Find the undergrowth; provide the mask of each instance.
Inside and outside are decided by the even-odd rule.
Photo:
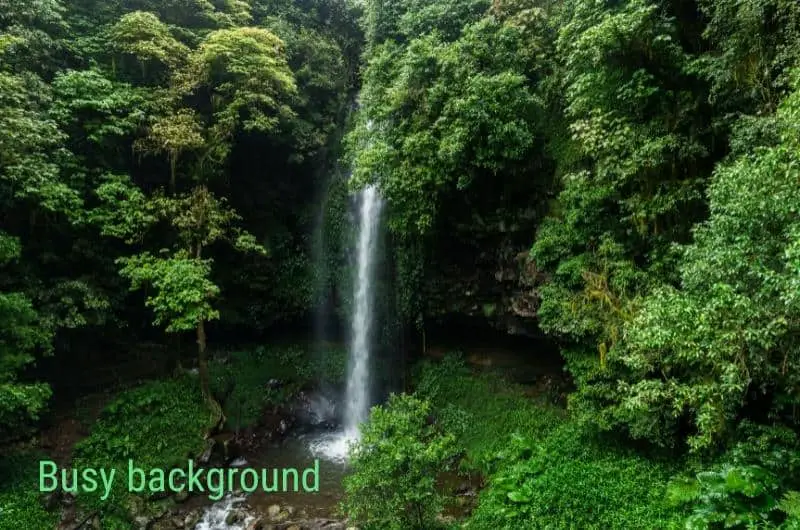
[[[513,384],[494,373],[473,374],[458,355],[450,354],[439,362],[425,361],[416,367],[415,382],[415,393],[434,404],[436,417],[448,431],[456,434],[468,457],[464,466],[486,472],[488,462],[497,454],[506,448],[511,434],[515,433],[534,438],[541,438],[561,424],[566,418],[564,411],[543,401],[539,402],[525,395],[521,386]]]
[[[435,404],[434,414],[447,430],[456,434],[458,443],[467,452],[462,467],[479,470],[485,475],[487,487],[480,493],[478,505],[466,525],[472,529],[592,529],[669,528],[678,525],[686,513],[667,505],[665,501],[668,481],[679,467],[665,461],[645,456],[603,440],[595,433],[569,418],[565,411],[522,394],[523,389],[493,374],[473,375],[457,355],[449,355],[439,363],[425,362],[418,368],[416,393]]]
[[[46,511],[41,503],[37,485],[38,479],[39,461],[47,457],[32,450],[19,450],[5,456],[0,456],[0,530],[15,530],[45,528],[54,528],[58,520],[58,514]]]
[[[78,498],[82,507],[88,511],[96,511],[102,515],[105,530],[130,529],[133,515],[159,512],[169,500],[154,503],[127,491],[127,471],[130,458],[139,469],[185,467],[188,459],[198,456],[205,448],[205,434],[211,424],[212,416],[204,401],[196,378],[187,375],[176,379],[150,382],[122,393],[107,405],[87,438],[76,444],[73,466],[80,468],[96,468],[115,469],[114,486],[108,499],[101,500],[101,492],[79,494]]]
[[[301,345],[282,346],[260,346],[249,350],[230,352],[224,360],[217,360],[211,364],[212,392],[220,398],[227,420],[226,428],[237,430],[255,425],[265,408],[283,404],[310,382],[337,385],[343,382],[346,368],[346,350],[331,344],[317,352]],[[271,380],[277,384],[271,385]]]

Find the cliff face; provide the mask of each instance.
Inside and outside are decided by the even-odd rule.
[[[543,277],[528,254],[535,229],[530,223],[512,225],[501,222],[485,225],[479,229],[463,230],[440,236],[426,268],[424,287],[425,311],[427,320],[452,316],[469,316],[484,319],[495,329],[514,335],[541,336],[536,320],[537,300],[537,286]]]

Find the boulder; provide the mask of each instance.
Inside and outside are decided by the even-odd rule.
[[[265,526],[264,522],[262,518],[258,517],[248,524],[247,529],[245,530],[267,530]]]
[[[184,521],[184,527],[187,528],[193,529],[202,518],[202,514],[201,510],[198,509],[191,511],[185,516]]]

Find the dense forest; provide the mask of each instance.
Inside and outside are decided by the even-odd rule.
[[[0,0],[0,529],[360,529],[365,530],[758,528],[800,530],[800,3],[792,0],[66,0]],[[362,381],[374,405],[344,463],[323,467],[320,495],[225,497],[159,491],[42,490],[40,462],[126,471],[130,459],[143,468],[177,469],[189,460],[220,466],[290,459],[287,447],[340,423],[340,412],[308,422],[309,403],[338,403],[353,384],[352,320],[359,300],[355,201],[363,189],[376,189],[383,202],[372,305],[371,382]]]

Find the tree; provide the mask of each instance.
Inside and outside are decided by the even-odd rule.
[[[117,55],[122,62],[121,67],[132,60],[138,67],[142,81],[147,81],[149,70],[156,69],[151,76],[157,81],[166,80],[172,71],[181,65],[189,53],[189,48],[172,36],[168,27],[153,13],[138,11],[124,14],[108,31],[108,41],[115,56],[113,66],[115,72],[117,68]]]
[[[295,95],[297,89],[292,72],[287,63],[283,42],[270,31],[259,28],[236,28],[212,32],[191,55],[186,67],[176,73],[173,85],[178,94],[201,99],[199,105],[207,105],[212,109],[212,121],[208,129],[206,157],[214,164],[221,164],[228,158],[234,133],[240,126],[243,131],[273,132],[284,120],[293,118],[295,114],[289,104],[289,98]]]
[[[170,191],[174,194],[176,190],[176,181],[179,158],[182,153],[201,149],[205,144],[202,126],[196,113],[192,109],[181,108],[173,113],[155,119],[149,129],[147,136],[138,140],[134,145],[137,150],[149,154],[166,154],[168,158],[170,171]]]
[[[236,131],[244,130],[273,131],[283,117],[295,115],[285,100],[295,94],[294,79],[283,54],[283,43],[269,31],[252,28],[235,29],[212,32],[190,57],[185,67],[174,72],[171,92],[165,99],[168,112],[152,121],[146,137],[135,141],[136,148],[148,154],[166,154],[169,160],[171,197],[166,197],[159,190],[148,196],[126,176],[109,174],[96,193],[102,204],[90,214],[104,234],[120,238],[132,245],[141,245],[160,223],[169,223],[173,237],[164,238],[168,243],[157,252],[147,248],[132,256],[119,259],[120,274],[129,280],[132,291],[151,286],[155,291],[147,296],[146,305],[155,312],[155,325],[164,325],[169,333],[193,330],[197,337],[200,385],[216,416],[216,425],[224,423],[223,411],[210,393],[206,348],[206,322],[220,317],[212,302],[221,290],[211,279],[213,259],[203,253],[216,242],[229,241],[237,250],[267,254],[253,236],[233,226],[241,218],[225,201],[214,196],[208,186],[209,177],[227,161]],[[188,193],[176,194],[178,166],[182,153],[196,151],[199,160],[186,161],[188,182],[192,183]],[[213,115],[206,123],[192,109],[181,106],[182,99],[190,100],[200,95],[208,97]]]
[[[232,225],[241,218],[221,200],[214,197],[204,185],[195,186],[190,193],[174,197],[168,197],[158,194],[148,198],[125,177],[109,176],[108,181],[97,190],[103,205],[93,211],[93,217],[103,228],[105,234],[125,238],[130,244],[142,240],[147,232],[165,220],[174,231],[175,243],[170,249],[162,249],[157,256],[146,250],[132,256],[119,258],[120,274],[129,280],[131,291],[152,286],[145,303],[155,314],[154,325],[163,325],[168,333],[195,331],[198,347],[198,365],[201,390],[215,413],[215,426],[225,422],[221,408],[211,394],[206,353],[207,340],[205,326],[206,322],[219,318],[219,313],[211,304],[221,290],[211,279],[213,259],[204,257],[203,250],[219,241],[228,241],[239,251],[266,254],[266,250],[250,235]]]
[[[52,393],[46,383],[26,383],[18,380],[18,373],[34,361],[36,355],[50,353],[56,327],[51,316],[38,310],[33,301],[34,296],[41,294],[36,285],[25,281],[29,271],[21,260],[24,240],[30,239],[37,229],[37,216],[61,218],[79,214],[82,204],[79,195],[62,179],[59,166],[69,155],[63,151],[64,134],[47,115],[50,92],[40,78],[27,71],[13,73],[14,61],[7,63],[7,54],[13,52],[14,43],[22,42],[20,37],[2,38],[9,36],[0,34],[0,129],[7,132],[0,139],[0,208],[3,220],[0,241],[0,440],[15,434],[38,416]],[[23,211],[28,215],[21,223],[13,214]]]
[[[8,292],[3,288],[0,292],[0,441],[6,440],[23,429],[32,421],[38,419],[38,414],[45,406],[51,395],[50,387],[45,383],[24,383],[17,380],[17,372],[34,361],[34,353],[51,351],[52,331],[39,323],[39,315],[28,298],[22,292]],[[18,240],[0,230],[0,266],[4,266],[19,257],[21,248]]]
[[[683,248],[679,270],[681,281],[677,288],[665,287],[646,298],[640,311],[625,329],[624,342],[609,355],[621,376],[618,391],[599,416],[614,425],[625,425],[635,436],[660,441],[671,441],[678,426],[687,421],[693,428],[688,443],[693,450],[712,449],[729,434],[747,405],[768,411],[773,418],[797,425],[796,407],[800,404],[800,260],[800,194],[797,152],[800,142],[795,123],[800,119],[800,76],[795,74],[794,92],[780,104],[776,121],[765,117],[777,129],[778,141],[772,145],[757,145],[717,168],[708,189],[711,218],[695,227],[693,243]]]

